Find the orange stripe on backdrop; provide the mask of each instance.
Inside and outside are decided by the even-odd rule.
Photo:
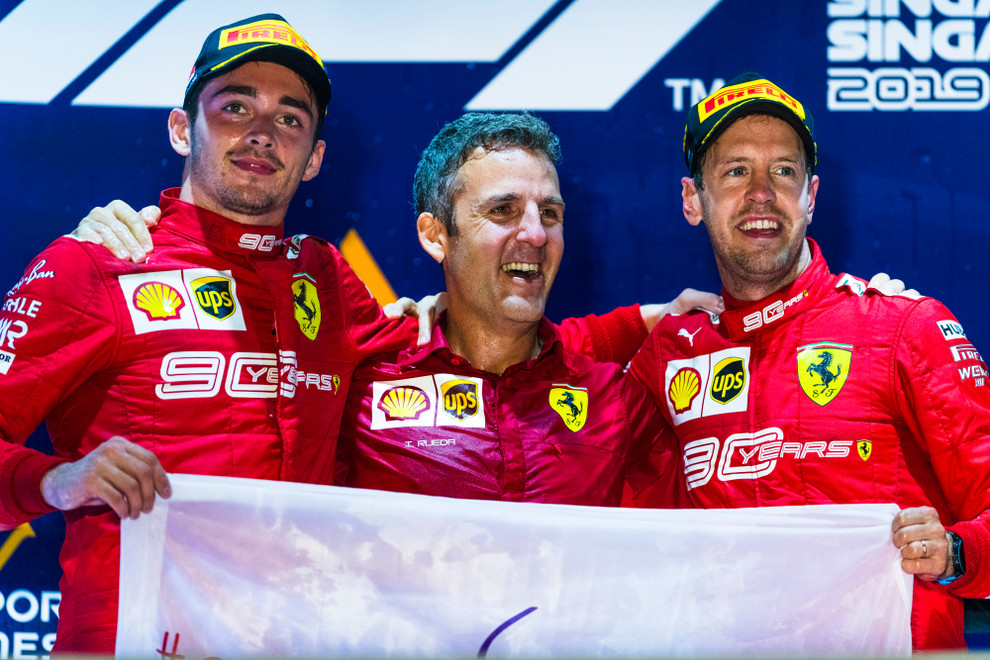
[[[29,523],[24,523],[12,530],[0,548],[0,571],[4,567],[22,541],[28,538],[36,537],[34,531]]]
[[[341,241],[339,248],[341,253],[355,272],[368,288],[381,306],[395,301],[397,297],[394,291],[372,255],[356,230],[350,229]]]

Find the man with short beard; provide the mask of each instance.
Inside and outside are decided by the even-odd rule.
[[[632,362],[631,371],[647,384],[673,426],[692,503],[699,507],[738,507],[877,502],[895,502],[903,508],[892,523],[893,542],[900,550],[902,570],[915,575],[912,635],[915,649],[963,648],[963,597],[984,598],[990,594],[990,469],[990,395],[985,364],[950,311],[935,299],[884,295],[850,274],[832,275],[817,244],[806,236],[819,188],[812,117],[806,108],[772,81],[744,74],[690,109],[683,145],[689,176],[682,179],[684,217],[693,225],[705,224],[723,285],[724,311],[719,317],[698,312],[663,318]]]
[[[187,87],[184,108],[169,115],[169,135],[174,151],[187,158],[181,188],[164,191],[154,254],[141,265],[120,260],[100,246],[61,237],[36,258],[7,296],[0,319],[0,523],[9,528],[56,509],[64,510],[67,522],[56,651],[111,654],[115,644],[120,520],[150,512],[156,497],[171,494],[166,471],[322,483],[332,479],[336,436],[351,372],[360,358],[410,342],[411,332],[386,321],[378,305],[333,247],[315,238],[282,244],[284,215],[298,184],[319,172],[325,145],[318,137],[330,97],[330,81],[320,58],[281,16],[266,13],[217,29],[207,37]],[[27,449],[22,445],[45,418],[56,456]]]

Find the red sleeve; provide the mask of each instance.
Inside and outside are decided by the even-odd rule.
[[[902,415],[913,434],[929,457],[937,484],[933,486],[941,489],[953,519],[942,522],[963,539],[966,568],[965,575],[947,587],[957,596],[983,598],[990,595],[990,479],[990,384],[985,363],[964,334],[962,327],[948,309],[934,299],[923,299],[908,315],[902,327],[896,351],[897,381],[894,388]]]
[[[620,307],[602,316],[591,315],[581,318],[566,319],[556,326],[564,346],[572,351],[586,356],[600,362],[628,363],[647,336],[647,331],[640,312],[639,304],[626,307]]]
[[[380,353],[402,349],[415,342],[418,328],[417,320],[407,317],[388,319],[366,286],[354,272],[336,248],[329,246],[332,257],[336,260],[340,284],[340,309],[348,321],[347,326],[359,361]]]
[[[654,329],[642,344],[641,348],[632,359],[628,370],[631,375],[649,391],[651,397],[661,410],[665,410],[666,398],[664,391],[663,378],[661,371],[660,346],[660,323]]]
[[[87,252],[74,240],[63,238],[52,244],[28,266],[24,276],[6,296],[0,318],[0,527],[12,527],[55,509],[45,503],[40,492],[40,480],[48,470],[71,459],[72,448],[56,447],[57,458],[23,447],[27,438],[66,395],[107,362],[116,344],[116,317],[106,288]]]
[[[622,506],[641,508],[690,508],[691,504],[687,493],[679,447],[672,428],[663,415],[657,402],[635,378],[627,373],[626,378],[629,382],[628,393],[631,408],[627,418],[635,435],[633,449],[627,464],[626,479]]]

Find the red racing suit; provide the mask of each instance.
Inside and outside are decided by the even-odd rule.
[[[539,331],[544,344],[538,357],[509,367],[502,375],[478,370],[450,350],[438,322],[430,344],[380,356],[363,364],[357,369],[349,396],[338,451],[338,483],[349,486],[460,498],[613,506],[620,504],[628,464],[646,465],[646,458],[664,422],[657,408],[640,385],[615,364],[598,363],[564,348],[554,327],[543,318]],[[647,476],[629,475],[634,487],[637,480],[650,481]],[[669,461],[671,475],[678,477],[677,462]]]
[[[894,502],[903,508],[927,505],[937,509],[944,525],[964,539],[965,575],[946,587],[915,579],[912,631],[915,649],[963,647],[963,597],[986,597],[990,592],[990,569],[984,568],[990,545],[987,510],[990,505],[990,395],[986,366],[955,318],[938,300],[883,296],[849,275],[831,275],[817,245],[809,239],[814,261],[793,284],[757,302],[738,301],[723,293],[727,310],[718,318],[699,312],[663,318],[632,363],[631,371],[650,388],[675,430],[690,498],[697,507],[743,507],[843,503]]]
[[[42,499],[39,485],[43,474],[57,463],[78,460],[112,435],[121,435],[152,451],[169,472],[328,483],[333,479],[335,443],[353,368],[366,356],[408,344],[414,333],[383,317],[381,309],[334,248],[317,239],[303,239],[294,246],[282,245],[282,227],[248,227],[178,200],[176,191],[166,191],[161,197],[162,219],[154,233],[155,249],[143,265],[119,260],[103,247],[60,237],[32,262],[6,298],[0,320],[0,525],[11,527],[52,510]],[[106,506],[66,511],[66,537],[60,558],[64,572],[56,651],[111,653],[114,649],[117,609],[119,518]],[[29,434],[46,418],[56,456],[48,456],[22,446]]]

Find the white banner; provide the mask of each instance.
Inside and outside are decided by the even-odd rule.
[[[899,568],[899,557],[889,538],[895,505],[820,506],[698,511],[640,510],[464,500],[242,479],[172,475],[173,498],[157,501],[152,513],[123,523],[117,657],[409,657],[490,657],[910,655],[911,581]]]

